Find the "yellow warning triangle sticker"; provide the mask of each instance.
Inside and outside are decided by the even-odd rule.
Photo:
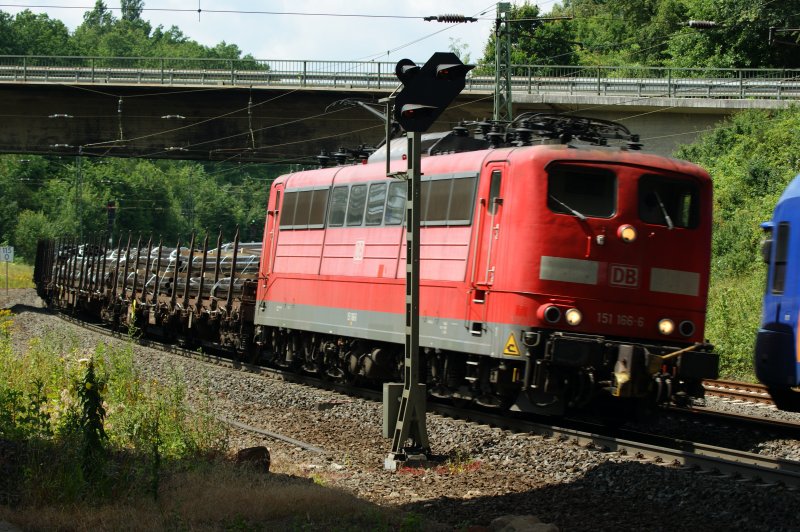
[[[505,345],[503,353],[510,356],[520,356],[520,353],[514,334],[511,332]]]

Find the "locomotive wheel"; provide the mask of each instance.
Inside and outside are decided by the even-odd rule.
[[[800,392],[797,388],[783,387],[768,387],[768,391],[777,408],[780,410],[795,412],[800,412]]]

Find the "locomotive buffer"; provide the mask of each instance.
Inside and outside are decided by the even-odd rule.
[[[405,178],[407,183],[406,208],[406,290],[404,381],[398,407],[397,400],[399,383],[384,384],[384,435],[392,434],[392,449],[385,461],[385,469],[396,470],[398,463],[410,459],[426,459],[430,451],[426,425],[426,386],[419,383],[420,362],[419,341],[420,219],[421,133],[427,130],[465,86],[465,75],[475,66],[463,64],[454,53],[436,52],[421,68],[407,58],[397,62],[395,73],[404,86],[394,99],[394,117],[407,133],[408,172],[395,177]],[[389,153],[387,136],[387,174]]]

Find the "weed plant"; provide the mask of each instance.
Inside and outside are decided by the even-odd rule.
[[[24,355],[12,350],[13,319],[3,311],[0,321],[0,439],[25,443],[22,461],[17,470],[21,501],[33,505],[57,502],[67,505],[81,501],[103,502],[121,496],[132,496],[142,493],[158,494],[162,466],[171,470],[191,467],[197,460],[220,455],[228,449],[226,428],[210,414],[208,401],[202,402],[200,410],[189,409],[186,387],[179,372],[172,369],[168,382],[162,383],[144,377],[134,365],[131,341],[121,348],[102,344],[87,353],[79,348],[77,339],[61,334],[51,333],[32,341]]]

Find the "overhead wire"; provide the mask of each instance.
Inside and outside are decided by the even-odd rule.
[[[407,19],[420,20],[424,19],[424,15],[414,16],[410,15],[351,13],[311,12],[287,11],[247,10],[223,9],[183,8],[162,8],[142,7],[140,11],[188,13],[233,14],[256,15],[301,16],[347,18],[400,19]],[[31,4],[9,3],[0,3],[0,7],[52,9],[70,9],[93,10],[97,6],[75,6],[52,4]],[[110,11],[122,11],[121,7],[105,7]]]

